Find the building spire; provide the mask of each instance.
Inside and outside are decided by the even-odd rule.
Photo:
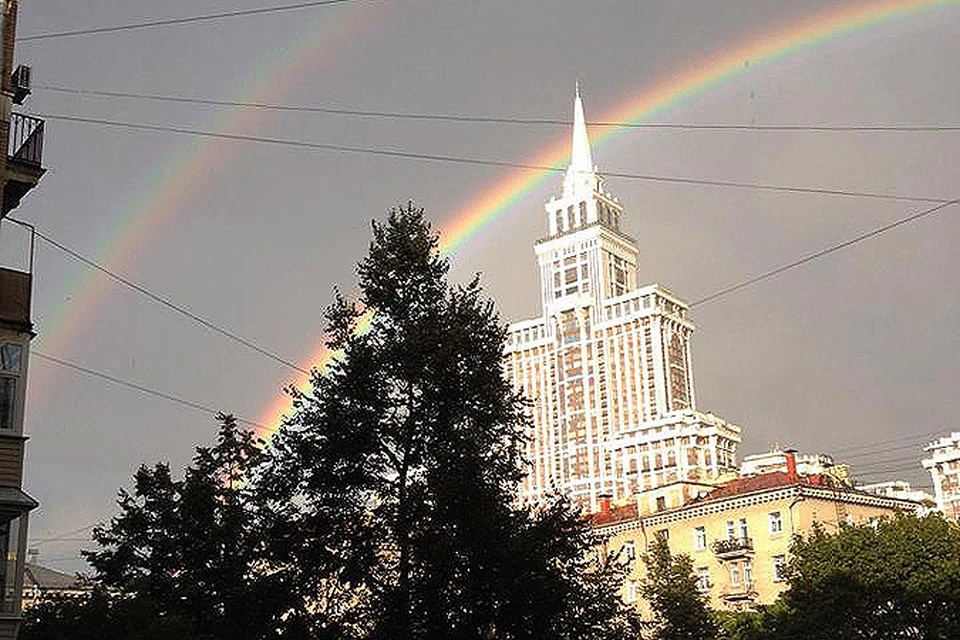
[[[570,170],[574,172],[593,173],[593,164],[585,120],[583,106],[578,82],[577,80],[575,94],[575,109]]]

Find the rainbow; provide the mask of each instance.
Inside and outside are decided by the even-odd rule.
[[[198,192],[210,178],[214,170],[222,172],[230,167],[229,159],[236,156],[229,148],[229,142],[215,139],[191,140],[156,172],[134,200],[123,206],[120,220],[91,257],[113,271],[123,271],[143,248],[156,239],[161,230],[189,210],[189,198]],[[315,18],[304,22],[290,42],[278,48],[271,58],[261,62],[234,94],[233,101],[266,102],[294,94],[302,81],[324,65],[333,64],[345,54],[351,44],[363,40],[364,33],[388,15],[385,9],[393,5],[383,4],[376,21],[368,19],[370,6],[330,7],[318,11]],[[39,347],[52,353],[65,354],[78,342],[78,335],[113,285],[96,271],[81,271],[67,286],[63,299],[75,301],[61,306],[45,317],[37,341]],[[205,125],[206,129],[239,133],[254,131],[266,113],[255,110],[233,110],[221,109],[216,111]],[[34,374],[31,380],[31,398],[43,395],[45,384],[51,377]],[[42,375],[46,368],[37,370]]]
[[[737,47],[722,52],[637,93],[601,118],[609,122],[639,123],[764,64],[832,40],[882,24],[939,9],[960,6],[960,0],[893,1],[887,0],[821,13]],[[192,140],[155,175],[136,200],[124,207],[120,222],[92,257],[112,270],[123,270],[143,246],[184,211],[191,195],[203,185],[213,170],[224,171],[229,165],[224,141],[215,139]],[[295,92],[296,82],[319,65],[332,62],[375,23],[366,19],[373,12],[380,20],[395,3],[383,3],[375,13],[367,5],[325,9],[313,21],[306,21],[293,40],[270,60],[262,62],[235,94],[234,100],[248,102],[276,101]],[[554,174],[550,171],[516,170],[505,176],[461,211],[456,220],[441,230],[441,254],[449,257],[511,210],[515,204]],[[106,279],[89,270],[68,285],[64,299],[74,299],[45,318],[38,342],[51,353],[66,354],[85,324],[109,290]],[[256,111],[219,110],[206,125],[207,129],[240,133],[253,129],[264,113]],[[563,167],[569,159],[565,136],[525,165]],[[281,414],[289,407],[289,399],[284,394],[271,404],[261,421],[277,429]],[[333,355],[321,344],[302,361],[322,370]],[[610,127],[592,141],[596,149],[626,132],[627,127]],[[31,397],[42,391],[42,380],[35,374],[31,383]],[[358,330],[366,330],[373,318],[368,313],[358,324]],[[292,383],[300,387],[310,381],[303,375]]]
[[[782,59],[820,44],[896,20],[948,7],[960,7],[960,0],[921,1],[885,1],[821,13],[742,45],[723,51],[707,61],[700,61],[689,68],[637,93],[602,117],[602,121],[636,124],[650,119],[695,96],[772,62]],[[510,173],[464,209],[456,219],[440,231],[440,255],[451,256],[508,212],[529,193],[556,175],[555,171],[520,169]],[[569,141],[564,137],[524,165],[563,168],[569,161]],[[289,405],[289,399],[283,394],[265,412],[260,421],[271,426],[271,432],[276,432]],[[593,148],[600,148],[629,130],[629,126],[608,127],[602,134],[592,138]],[[307,358],[312,365],[322,370],[334,355],[322,345]],[[358,330],[367,331],[372,321],[372,314],[366,314],[358,324]],[[309,376],[302,376],[295,384],[301,387],[309,382]]]

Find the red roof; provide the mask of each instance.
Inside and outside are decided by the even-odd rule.
[[[625,521],[636,520],[638,516],[638,508],[636,502],[632,502],[622,506],[612,507],[606,512],[598,512],[591,515],[593,524],[599,526],[618,523]]]
[[[715,489],[706,496],[704,500],[714,500],[795,485],[818,486],[823,486],[824,482],[820,475],[801,476],[791,481],[786,472],[773,472],[760,475],[735,479]]]

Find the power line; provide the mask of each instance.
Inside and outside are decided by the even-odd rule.
[[[157,397],[200,411],[213,415],[219,415],[221,411],[205,405],[163,392],[117,377],[98,371],[52,356],[31,348],[31,354],[45,361],[59,365],[139,392]],[[246,425],[266,430],[270,429],[264,424],[236,416],[237,421]]]
[[[839,452],[853,450],[864,450],[884,446],[882,445],[892,444],[916,440],[919,441],[935,439],[943,434],[945,429],[921,434],[916,434],[908,436],[902,436],[874,442],[865,445],[863,444],[851,445],[834,449],[834,451]]]
[[[121,25],[87,28],[30,35],[18,38],[18,42],[22,42],[87,35],[95,35],[133,30],[189,24],[193,23],[214,21],[232,18],[283,12],[351,3],[366,0],[316,0],[305,2],[269,7],[264,7],[190,16],[177,18],[157,19]]]
[[[75,250],[63,244],[38,230],[34,229],[34,233],[45,242],[84,264],[99,271],[115,281],[137,292],[151,300],[170,309],[211,330],[283,365],[308,375],[310,371],[262,347],[251,341],[196,314],[185,307],[174,303],[170,299],[155,293],[123,276],[112,271]],[[6,218],[16,224],[23,226],[29,226],[24,222],[9,216]]]
[[[109,520],[109,518],[105,518],[81,527],[67,531],[37,538],[31,538],[29,541],[33,543],[44,543],[50,541],[57,541],[69,539],[66,536],[72,536],[81,533],[85,531],[89,531],[98,526],[102,526],[104,520]]]
[[[138,100],[148,100],[172,103],[254,109],[269,111],[334,115],[384,119],[468,123],[570,127],[573,120],[550,118],[525,118],[509,116],[483,116],[460,114],[427,113],[353,109],[317,106],[238,101],[176,95],[94,90],[48,85],[38,85],[41,90],[75,95]],[[766,125],[626,122],[600,121],[589,123],[590,127],[706,131],[815,132],[960,132],[960,125],[827,125],[805,124],[776,124]]]
[[[692,308],[715,300],[818,259],[854,245],[898,227],[934,214],[950,206],[959,203],[960,199],[954,199],[913,214],[831,246],[799,259],[753,277],[692,302],[688,305]]]
[[[521,163],[447,155],[420,153],[389,149],[351,146],[211,131],[166,125],[126,122],[67,115],[43,114],[45,119],[91,124],[135,130],[182,134],[200,137],[259,143],[287,147],[381,156],[385,157],[527,170],[558,173],[567,171],[562,167]],[[787,193],[838,196],[894,201],[934,203],[954,203],[940,198],[920,197],[872,192],[730,181],[701,179],[619,172],[604,172],[605,177],[611,177],[661,183],[738,188]]]

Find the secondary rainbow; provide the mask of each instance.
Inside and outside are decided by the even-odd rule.
[[[946,8],[960,8],[959,0],[937,0],[920,2],[889,1],[872,3],[818,14],[700,61],[683,71],[642,90],[602,117],[605,122],[641,123],[695,96],[769,63],[832,40],[894,21]],[[441,231],[440,248],[442,255],[452,256],[468,242],[510,210],[512,206],[550,177],[556,177],[557,171],[547,170],[519,169],[510,173],[464,209],[457,219]],[[562,169],[569,161],[568,139],[564,136],[542,153],[524,164]],[[268,409],[261,420],[275,431],[279,426],[283,412],[289,408],[289,399],[282,395]],[[594,148],[599,148],[631,129],[625,126],[608,128],[592,140]],[[333,355],[321,344],[306,360],[314,367],[323,368]],[[366,315],[358,325],[358,330],[367,330],[373,316]],[[307,383],[308,378],[304,375],[294,383],[300,386]]]
[[[181,148],[179,153],[161,165],[135,199],[122,208],[123,215],[92,257],[114,271],[126,271],[135,258],[174,220],[190,211],[188,199],[209,181],[213,172],[222,172],[230,166],[230,142],[216,139],[191,140]],[[301,82],[323,66],[337,64],[353,43],[362,41],[363,32],[379,25],[391,5],[378,5],[375,12],[363,3],[354,7],[331,7],[319,11],[313,19],[305,21],[294,37],[267,59],[263,59],[236,91],[235,100],[247,102],[269,102],[293,95]],[[68,300],[42,318],[37,346],[51,353],[67,355],[75,345],[84,343],[77,338],[101,301],[114,286],[110,281],[94,270],[80,270],[64,289],[63,300]],[[239,134],[252,132],[267,115],[264,111],[237,109],[218,109],[202,128]],[[55,370],[43,367],[31,381],[31,398],[42,396]]]

